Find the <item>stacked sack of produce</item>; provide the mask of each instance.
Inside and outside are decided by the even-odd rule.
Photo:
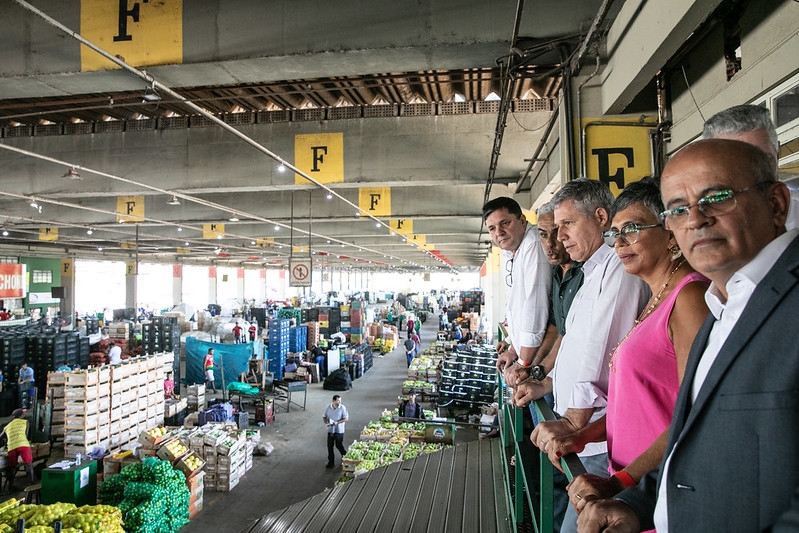
[[[20,500],[12,499],[0,504],[0,533],[14,533],[17,522],[21,519],[25,520],[25,533],[53,533],[55,521],[60,521],[62,526],[61,533],[124,533],[121,511],[116,507],[105,505],[83,506],[79,508],[70,503],[57,503],[48,505],[26,504],[20,504]]]
[[[103,502],[118,507],[124,516],[125,530],[129,533],[165,533],[176,532],[189,521],[189,492],[183,472],[174,470],[170,462],[152,458],[146,458],[140,463],[133,463],[123,468],[120,473],[112,476],[101,484],[99,494]]]

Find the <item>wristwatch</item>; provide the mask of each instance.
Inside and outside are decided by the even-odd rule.
[[[530,376],[536,380],[541,381],[545,379],[546,373],[542,365],[536,365],[531,368],[530,372]]]

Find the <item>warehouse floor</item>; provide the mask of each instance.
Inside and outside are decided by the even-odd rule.
[[[254,466],[230,493],[221,493],[208,491],[204,493],[204,509],[188,525],[181,529],[182,533],[217,531],[234,532],[242,530],[256,519],[332,488],[341,474],[338,452],[335,469],[327,469],[326,434],[321,415],[335,392],[323,390],[321,383],[308,386],[306,410],[302,410],[292,405],[290,412],[278,411],[274,422],[261,429],[261,442],[271,442],[275,451],[268,457],[254,457]],[[403,348],[398,348],[383,358],[375,358],[373,367],[360,378],[353,381],[353,389],[339,393],[349,412],[350,420],[346,426],[345,447],[357,438],[360,431],[369,421],[378,419],[384,409],[396,407],[396,401],[407,372]],[[422,348],[434,341],[437,333],[437,321],[434,316],[421,327]],[[477,436],[473,430],[458,430],[457,441],[476,440]]]

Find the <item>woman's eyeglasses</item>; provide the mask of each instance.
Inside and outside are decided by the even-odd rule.
[[[619,230],[610,229],[602,233],[602,237],[604,241],[609,247],[614,248],[617,239],[620,238],[628,245],[636,243],[639,237],[640,230],[658,227],[662,227],[661,224],[641,225],[634,223],[628,223]]]

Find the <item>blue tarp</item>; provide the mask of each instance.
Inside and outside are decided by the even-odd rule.
[[[241,344],[224,344],[199,340],[194,337],[186,337],[185,341],[186,367],[186,384],[204,383],[203,360],[209,349],[213,347],[215,364],[214,372],[215,378],[215,385],[217,389],[226,387],[227,383],[239,381],[239,374],[249,372],[249,361],[255,353],[258,358],[262,358],[263,350],[262,342],[258,341]],[[221,368],[224,364],[226,383],[222,381]]]

